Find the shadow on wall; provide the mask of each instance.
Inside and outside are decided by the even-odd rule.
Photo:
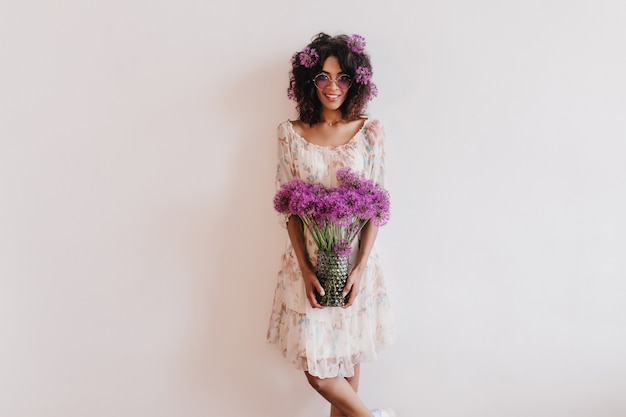
[[[192,321],[190,330],[191,340],[186,341],[188,352],[185,359],[186,381],[199,413],[225,416],[297,415],[297,410],[277,410],[290,404],[302,404],[312,397],[300,373],[289,370],[278,353],[264,341],[282,245],[285,237],[272,206],[276,160],[276,125],[293,113],[293,106],[285,99],[288,65],[277,58],[274,65],[251,69],[244,79],[229,79],[228,96],[214,99],[224,104],[223,113],[208,116],[232,127],[232,135],[222,140],[232,140],[229,170],[215,180],[224,182],[223,192],[215,196],[208,230],[205,219],[194,219],[202,224],[200,228],[192,228],[191,245],[196,256],[190,262],[201,262],[202,276],[189,291]],[[205,255],[206,241],[212,241],[213,254]]]

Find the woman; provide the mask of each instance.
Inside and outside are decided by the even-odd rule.
[[[374,246],[378,229],[373,223],[367,223],[354,243],[350,264],[350,271],[344,293],[348,302],[342,307],[322,307],[316,299],[316,293],[324,294],[315,272],[317,248],[299,216],[287,216],[283,218],[289,237],[279,273],[268,333],[268,341],[276,345],[291,364],[304,371],[309,383],[330,403],[330,416],[365,417],[391,417],[395,415],[389,408],[369,411],[357,394],[361,362],[375,361],[378,349],[390,345],[394,339],[393,317],[379,259]],[[380,122],[363,116],[367,102],[377,95],[376,86],[371,82],[372,70],[369,55],[364,51],[365,39],[358,35],[333,37],[320,32],[306,48],[293,56],[288,96],[296,101],[300,120],[283,122],[278,128],[278,163],[276,183],[278,189],[293,177],[327,186],[336,186],[336,170],[347,167],[384,187],[384,131]]]

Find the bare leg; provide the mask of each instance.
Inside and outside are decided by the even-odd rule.
[[[308,381],[312,387],[338,410],[340,411],[342,416],[349,417],[372,417],[367,408],[358,396],[355,390],[345,378],[339,377],[322,379],[305,372]]]
[[[355,392],[359,392],[358,391],[360,372],[360,364],[356,364],[354,367],[354,376],[352,377],[344,378],[348,382]],[[330,416],[333,417],[341,417],[345,415],[340,410],[331,403]]]

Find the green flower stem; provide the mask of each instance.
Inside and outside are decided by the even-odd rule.
[[[319,224],[307,216],[299,216],[302,220],[304,224],[310,232],[313,240],[316,244],[319,250],[328,251],[332,251],[335,243],[342,239],[346,239],[351,243],[359,234],[368,221],[353,216],[352,223],[346,227],[341,227],[329,221]]]

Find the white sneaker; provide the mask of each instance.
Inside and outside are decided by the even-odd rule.
[[[370,410],[370,413],[371,411],[373,417],[396,417],[395,411],[393,409],[387,408],[383,408],[385,409],[378,409]]]

